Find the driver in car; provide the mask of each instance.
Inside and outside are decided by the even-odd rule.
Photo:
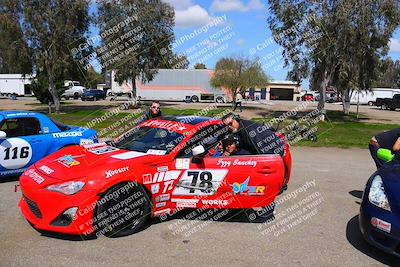
[[[238,155],[250,155],[250,152],[242,148],[241,148],[239,139],[237,136],[231,135],[222,141],[223,145],[223,151],[224,151],[222,155],[224,157]]]

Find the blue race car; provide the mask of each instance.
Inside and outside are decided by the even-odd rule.
[[[72,145],[84,145],[98,142],[97,141],[96,131],[90,129],[64,125],[60,123],[56,122],[42,114],[38,113],[22,111],[6,111],[0,113],[0,178],[4,176],[14,176],[19,175],[25,171],[28,167],[44,157],[51,154],[64,147]]]
[[[382,160],[388,162],[387,164],[378,170],[369,178],[364,191],[360,210],[359,219],[360,229],[365,239],[374,246],[390,254],[400,257],[400,154],[392,155],[390,150],[382,149],[378,149],[378,157]]]

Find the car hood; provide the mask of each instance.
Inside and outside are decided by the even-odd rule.
[[[73,146],[62,149],[36,163],[35,167],[38,172],[43,175],[58,180],[67,181],[71,180],[92,178],[93,179],[107,179],[118,174],[132,172],[133,166],[137,166],[150,163],[155,161],[157,156],[138,152],[124,150],[109,146],[104,144],[96,144],[85,146]]]

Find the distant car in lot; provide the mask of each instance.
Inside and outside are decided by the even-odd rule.
[[[23,111],[5,111],[0,113],[0,178],[4,176],[13,176],[21,174],[28,167],[44,157],[53,153],[66,146],[81,144],[88,144],[97,142],[96,131],[89,129],[64,125],[60,123],[56,122],[42,114],[38,113]]]
[[[86,89],[85,87],[81,86],[74,85],[66,90],[61,96],[61,98],[68,100],[71,98],[75,99],[79,99],[84,93]]]
[[[389,109],[393,111],[400,107],[400,94],[397,94],[393,95],[393,98],[377,98],[376,101],[375,105],[381,107],[381,109]]]
[[[314,95],[312,94],[306,94],[302,96],[302,101],[314,101]]]
[[[88,89],[90,90],[86,90],[81,97],[82,101],[91,100],[96,101],[100,99],[103,99],[103,101],[106,97],[106,95],[104,91],[95,89]]]
[[[378,170],[369,178],[364,191],[360,210],[359,219],[360,229],[364,237],[370,244],[390,254],[400,257],[400,193],[400,154],[392,155],[390,150],[382,149],[378,149],[378,158],[384,161],[388,161],[389,155],[391,156],[390,162]]]

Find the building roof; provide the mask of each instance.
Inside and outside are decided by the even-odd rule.
[[[0,79],[31,79],[35,77],[33,76],[28,74],[24,76],[23,74],[0,74]]]

